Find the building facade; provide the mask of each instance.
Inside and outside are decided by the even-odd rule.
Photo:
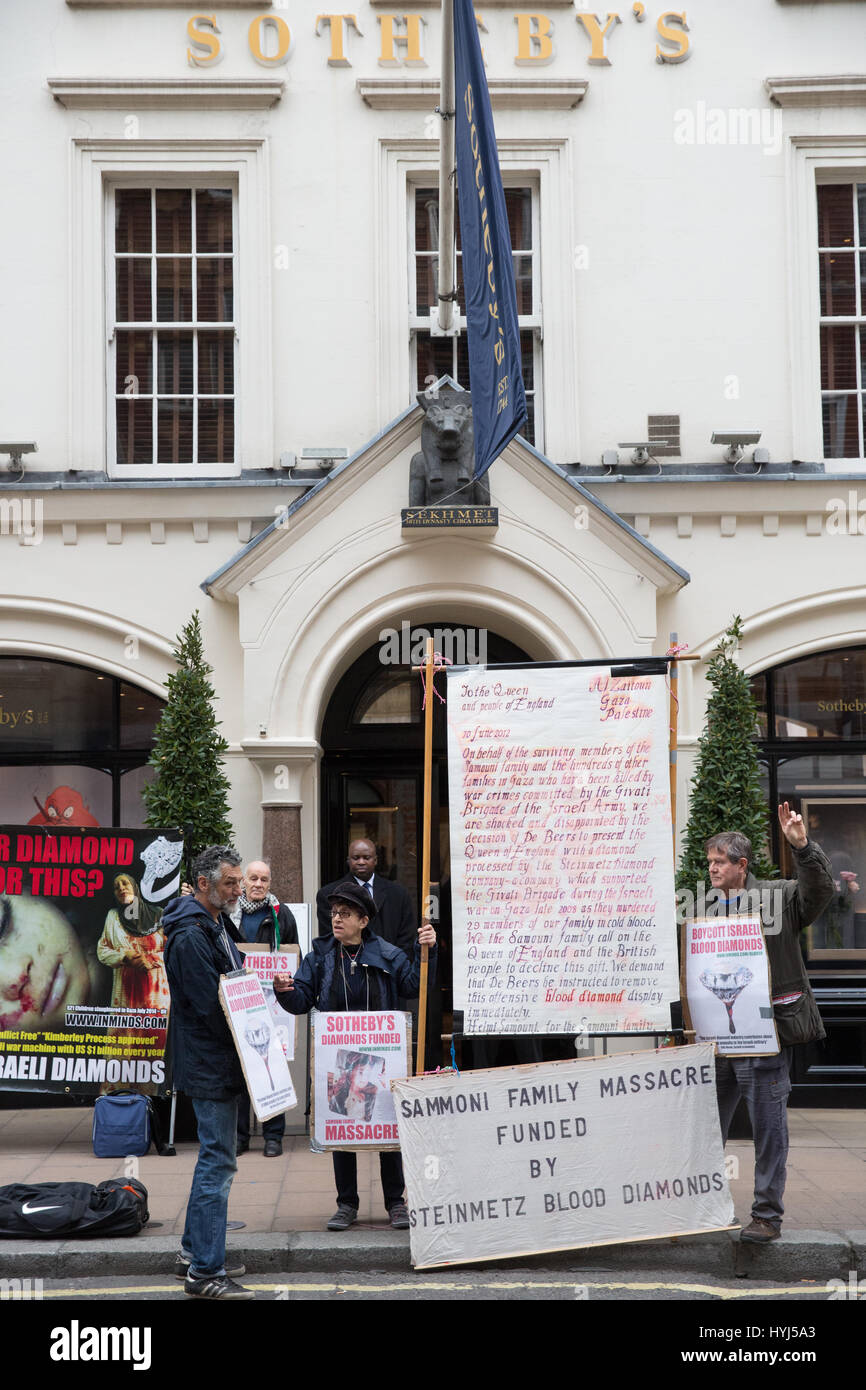
[[[0,759],[4,766],[3,821],[88,813],[98,824],[140,824],[143,772],[180,625],[199,608],[226,738],[236,840],[244,855],[269,854],[281,895],[299,902],[340,871],[349,836],[374,838],[385,870],[419,891],[420,706],[411,648],[425,630],[468,660],[625,658],[666,652],[672,636],[706,659],[735,613],[745,621],[741,661],[756,682],[768,799],[795,800],[843,874],[866,874],[866,538],[866,77],[848,72],[866,29],[863,4],[693,0],[685,13],[642,2],[599,15],[557,1],[533,12],[495,0],[477,10],[494,108],[512,235],[529,423],[490,471],[496,528],[405,530],[400,522],[424,413],[416,398],[447,376],[468,387],[465,337],[437,338],[429,327],[437,280],[439,9],[423,1],[407,11],[369,0],[351,15],[234,0],[206,13],[156,0],[47,0],[37,14],[7,5],[1,19],[6,141],[0,447],[0,526],[4,577],[0,626]],[[795,1077],[800,1101],[862,1102],[866,1086],[866,884],[813,929],[805,948],[832,1042]],[[705,661],[680,668],[679,826],[706,701]],[[441,826],[434,878],[447,883],[447,785],[441,712],[435,814]]]

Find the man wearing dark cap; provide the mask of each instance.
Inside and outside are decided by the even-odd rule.
[[[306,1014],[313,1008],[329,1012],[351,1011],[378,1012],[397,1009],[399,997],[417,995],[419,987],[421,945],[431,947],[431,974],[435,974],[437,936],[428,922],[418,929],[412,964],[401,950],[368,929],[377,909],[369,894],[352,879],[332,887],[329,896],[332,934],[318,937],[293,978],[289,973],[277,974],[273,985],[281,1006],[293,1014]],[[343,1231],[356,1221],[359,1207],[356,1153],[334,1151],[333,1160],[338,1202],[337,1210],[326,1226],[331,1231]],[[408,1212],[403,1198],[404,1184],[401,1155],[394,1152],[380,1152],[380,1167],[384,1200],[392,1228],[405,1230],[409,1225]]]

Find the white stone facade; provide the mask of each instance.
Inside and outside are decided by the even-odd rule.
[[[0,652],[55,657],[108,672],[163,695],[174,633],[199,606],[230,753],[234,820],[243,854],[259,852],[263,804],[300,804],[305,897],[319,881],[318,739],[328,699],[341,674],[381,631],[421,612],[492,629],[541,659],[663,654],[671,632],[706,657],[735,612],[745,619],[744,665],[757,672],[798,655],[866,642],[860,499],[866,499],[864,456],[825,459],[821,421],[816,183],[866,183],[866,78],[846,75],[863,38],[858,7],[747,0],[690,0],[686,24],[660,5],[624,5],[605,33],[559,1],[537,18],[500,1],[479,7],[505,176],[534,190],[542,435],[535,451],[515,442],[490,473],[498,532],[405,535],[399,523],[421,427],[409,330],[409,192],[419,179],[436,182],[439,11],[422,3],[396,31],[421,45],[388,41],[390,8],[365,1],[351,22],[318,22],[318,6],[216,5],[216,28],[176,6],[51,0],[3,15],[4,185],[0,441],[36,441],[39,450],[0,478],[3,572]],[[110,189],[125,186],[208,186],[231,186],[236,208],[237,450],[228,468],[125,474],[111,451]],[[625,449],[605,479],[598,468],[603,451],[646,437],[649,415],[679,415],[680,455],[635,470]],[[331,445],[352,457],[246,553],[241,548],[305,493],[280,459]],[[705,688],[699,665],[681,667],[679,821],[684,822],[690,755],[702,726]],[[711,431],[758,429],[771,460],[758,477],[735,477]],[[843,499],[854,526],[830,528],[835,499]],[[27,508],[41,502],[38,540],[26,527]]]

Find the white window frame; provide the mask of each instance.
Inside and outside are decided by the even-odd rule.
[[[789,285],[789,313],[792,371],[792,392],[793,458],[809,461],[823,461],[827,472],[866,472],[866,457],[836,458],[824,454],[820,343],[821,312],[819,278],[817,191],[818,183],[843,183],[866,182],[866,136],[814,136],[791,136],[788,173]]]
[[[533,249],[537,274],[533,293],[543,295],[536,307],[541,326],[536,330],[536,448],[558,463],[580,459],[580,447],[575,335],[576,293],[573,268],[574,240],[571,221],[570,146],[567,138],[546,139],[504,139],[497,142],[504,183],[530,186],[538,193],[533,202],[533,220],[538,232]],[[419,184],[438,186],[438,144],[430,140],[380,140],[377,270],[380,332],[379,339],[378,404],[381,418],[397,416],[416,398],[416,361],[411,339],[418,322],[414,296],[414,235],[409,223],[413,187]],[[542,335],[544,360],[539,370]]]
[[[531,249],[529,253],[532,264],[532,313],[518,316],[518,327],[521,332],[532,331],[533,365],[534,430],[537,447],[542,450],[544,437],[543,402],[543,328],[541,311],[542,301],[538,175],[521,177],[518,173],[503,174],[503,188],[528,188],[531,196]],[[429,332],[430,324],[429,313],[420,315],[417,309],[417,269],[415,239],[416,192],[421,187],[438,186],[438,181],[432,185],[424,175],[412,175],[407,181],[407,201],[406,222],[408,238],[410,315],[409,319],[413,380],[417,383],[417,332]],[[467,329],[467,318],[460,314],[455,301],[454,323],[463,337]],[[526,256],[526,252],[517,251],[512,254]]]
[[[270,224],[266,140],[100,140],[72,140],[69,357],[70,469],[106,471],[113,479],[173,479],[179,482],[239,475],[242,470],[274,467],[269,228]],[[112,345],[114,234],[108,219],[113,186],[152,186],[159,183],[167,187],[231,186],[235,189],[234,298],[236,344],[235,399],[235,461],[229,465],[117,465],[114,447],[115,411],[114,349]]]
[[[151,193],[158,188],[171,188],[193,192],[215,186],[216,181],[212,175],[194,178],[163,175],[145,182],[139,175],[117,176],[106,183],[105,214],[107,321],[110,328],[106,370],[107,432],[108,458],[118,477],[211,477],[234,476],[239,472],[237,460],[238,376],[239,358],[236,308],[234,287],[238,262],[237,249],[232,250],[233,317],[231,325],[192,319],[187,323],[162,322],[155,317],[150,324],[143,327],[131,321],[120,324],[116,309],[116,277],[115,220],[116,193],[120,189],[145,189]],[[234,459],[230,462],[206,464],[118,464],[117,458],[116,405],[117,401],[116,374],[117,331],[135,331],[150,334],[153,381],[150,396],[154,398],[171,399],[159,392],[158,362],[153,351],[153,339],[158,332],[184,331],[193,335],[193,388],[188,398],[198,400],[207,398],[199,394],[197,367],[198,356],[197,343],[199,333],[213,329],[227,330],[231,327],[234,350],[232,402],[233,410]],[[238,199],[236,178],[222,180],[222,187],[230,187],[232,198],[232,246],[236,249],[238,242]],[[152,278],[153,295],[152,310],[156,314],[155,282]],[[152,442],[153,451],[158,448],[157,431],[155,427]],[[152,263],[156,258],[156,243],[148,254]],[[196,295],[194,274],[191,280],[191,295]]]

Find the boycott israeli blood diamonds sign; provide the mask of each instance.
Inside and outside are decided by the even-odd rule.
[[[94,1094],[113,1087],[133,1087],[154,1093],[170,1089],[165,1048],[170,997],[163,959],[164,935],[160,921],[165,903],[179,892],[183,840],[179,831],[82,828],[26,825],[0,828],[0,1089]]]
[[[323,1012],[313,1011],[311,1062],[312,1092],[311,1136],[318,1147],[329,1149],[398,1149],[399,1139],[391,1083],[411,1072],[411,1015],[395,1011],[379,1013]]]
[[[283,1046],[259,977],[249,970],[230,972],[219,979],[219,999],[229,1026],[247,1084],[249,1096],[258,1119],[265,1120],[297,1106],[297,1100]]]
[[[725,1229],[734,1224],[734,1210],[725,1174],[717,1105],[712,1044],[696,1045],[577,1061],[410,1078],[393,1084],[409,1204],[412,1263],[419,1268]]]
[[[714,1042],[720,1054],[730,1056],[774,1055],[780,1051],[772,1005],[769,964],[760,916],[734,916],[687,920],[683,929],[683,999],[687,1025],[695,1030],[696,1040]]]

